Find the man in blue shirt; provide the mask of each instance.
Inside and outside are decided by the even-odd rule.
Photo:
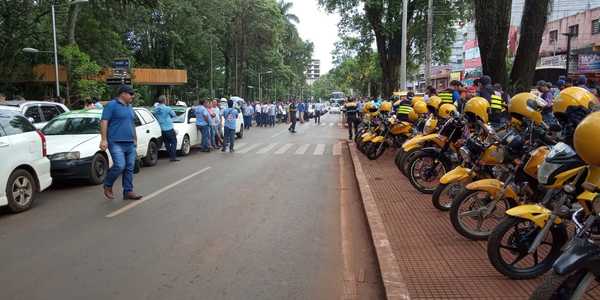
[[[305,109],[304,102],[300,101],[300,102],[297,106],[298,111],[299,115],[300,122],[303,123],[304,123],[304,119]]]
[[[224,119],[224,138],[223,145],[221,151],[225,153],[228,143],[229,145],[230,152],[234,152],[234,145],[236,129],[236,123],[238,115],[237,109],[233,108],[234,102],[230,98],[227,102],[228,109],[223,110],[222,115]]]
[[[198,130],[200,130],[202,136],[201,149],[202,152],[210,152],[209,146],[210,128],[210,115],[208,111],[204,105],[206,100],[201,99],[199,103],[200,105],[195,108],[196,122],[196,126]]]
[[[100,149],[103,151],[109,150],[114,165],[109,170],[104,181],[104,196],[110,200],[114,199],[114,195],[112,189],[114,183],[119,176],[122,175],[123,197],[124,200],[138,200],[143,197],[133,191],[133,176],[136,157],[136,149],[137,139],[135,125],[134,111],[131,105],[133,101],[135,92],[130,86],[124,85],[118,89],[118,97],[109,102],[103,110],[101,118],[101,136]]]
[[[243,108],[244,124],[244,128],[247,130],[249,130],[252,125],[252,117],[254,114],[254,109],[252,105],[250,104],[245,104]]]
[[[161,95],[158,99],[158,104],[154,110],[154,113],[158,121],[161,128],[163,141],[166,149],[169,154],[171,162],[179,161],[176,156],[177,140],[176,134],[173,125],[173,120],[171,120],[177,116],[170,106],[165,105],[166,99],[165,95]]]

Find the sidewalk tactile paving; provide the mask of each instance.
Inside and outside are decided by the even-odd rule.
[[[358,152],[354,151],[358,158],[386,231],[393,254],[411,299],[527,299],[531,293],[541,282],[540,278],[532,280],[511,280],[498,273],[489,262],[486,252],[486,241],[471,241],[456,233],[449,220],[447,213],[439,211],[431,205],[431,195],[424,195],[415,190],[408,181],[398,170],[393,162],[394,152],[389,151],[376,161],[371,161]],[[600,287],[593,290],[594,297],[589,296],[585,299],[600,299]]]

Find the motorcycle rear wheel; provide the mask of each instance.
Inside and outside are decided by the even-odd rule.
[[[439,179],[447,172],[451,169],[450,164],[443,159],[439,159],[436,155],[430,152],[418,151],[413,156],[411,161],[406,161],[409,165],[409,180],[412,186],[416,188],[420,192],[426,194],[432,194],[439,185]],[[431,161],[431,166],[426,166],[427,161]],[[418,172],[418,167],[421,166],[420,172]],[[426,185],[426,183],[431,183],[431,185]],[[433,172],[430,175],[429,172]],[[422,178],[425,181],[421,181]]]
[[[553,264],[561,253],[561,249],[568,239],[568,234],[564,226],[555,226],[551,227],[546,238],[534,253],[528,254],[529,247],[534,240],[541,229],[530,220],[511,216],[502,221],[493,231],[488,240],[487,249],[488,257],[494,268],[502,274],[512,279],[529,279],[539,277],[551,269]],[[508,257],[502,254],[508,254],[515,257]],[[545,255],[540,261],[540,254]]]

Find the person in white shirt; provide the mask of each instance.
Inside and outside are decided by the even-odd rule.
[[[323,109],[323,104],[319,102],[315,104],[315,122],[316,124],[320,124],[320,117],[322,113]]]
[[[255,119],[258,127],[262,126],[262,110],[260,102],[257,102],[255,106]]]
[[[261,106],[261,107],[263,118],[263,126],[265,127],[269,126],[269,104],[266,103]]]

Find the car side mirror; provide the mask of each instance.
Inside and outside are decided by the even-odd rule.
[[[190,118],[188,122],[188,123],[193,124],[191,123],[196,123],[196,118]]]

